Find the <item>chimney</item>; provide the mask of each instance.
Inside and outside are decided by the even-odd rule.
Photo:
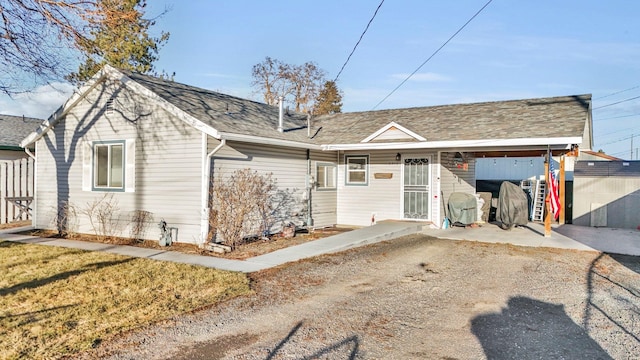
[[[282,133],[284,131],[283,126],[283,101],[284,99],[281,95],[279,98],[279,113],[278,126],[277,130]]]

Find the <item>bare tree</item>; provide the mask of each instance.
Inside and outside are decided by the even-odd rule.
[[[285,101],[291,103],[297,112],[304,111],[302,112],[310,111],[325,81],[325,72],[312,62],[307,62],[302,65],[293,65],[284,63],[276,59],[266,57],[264,61],[253,66],[252,73],[253,79],[252,84],[257,90],[257,92],[262,94],[265,102],[270,105],[276,105],[279,97],[283,97]]]
[[[139,13],[138,9],[118,6],[103,6],[106,0],[1,0],[0,5],[0,91],[9,95],[28,90],[37,85],[63,79],[77,63],[77,58],[94,40],[93,34],[98,28],[113,27],[127,19],[135,19]]]

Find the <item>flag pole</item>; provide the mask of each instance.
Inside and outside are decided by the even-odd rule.
[[[544,229],[545,227],[544,236],[547,237],[551,237],[551,216],[549,182],[549,166],[551,159],[550,147],[548,144],[546,159],[544,169],[545,167],[545,203],[546,211],[544,219]]]

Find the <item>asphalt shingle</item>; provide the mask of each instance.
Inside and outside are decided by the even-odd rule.
[[[20,148],[19,143],[31,133],[36,130],[43,121],[42,119],[31,118],[27,117],[7,115],[0,115],[0,147]]]
[[[122,71],[126,75],[170,103],[221,132],[316,144],[343,144],[358,143],[392,121],[432,141],[544,138],[553,137],[583,137],[591,101],[591,94],[581,95],[448,105],[333,114],[317,116],[312,120],[312,138],[307,138],[307,115],[289,112],[284,116],[284,133],[277,132],[277,126],[279,111],[278,107],[265,104],[146,75]]]

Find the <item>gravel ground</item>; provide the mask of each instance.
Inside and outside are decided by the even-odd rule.
[[[418,234],[334,255],[324,256],[253,274],[255,295],[230,301],[220,306],[175,318],[104,343],[78,358],[135,359],[505,359],[640,359],[640,258],[602,255],[597,253],[442,240]]]

